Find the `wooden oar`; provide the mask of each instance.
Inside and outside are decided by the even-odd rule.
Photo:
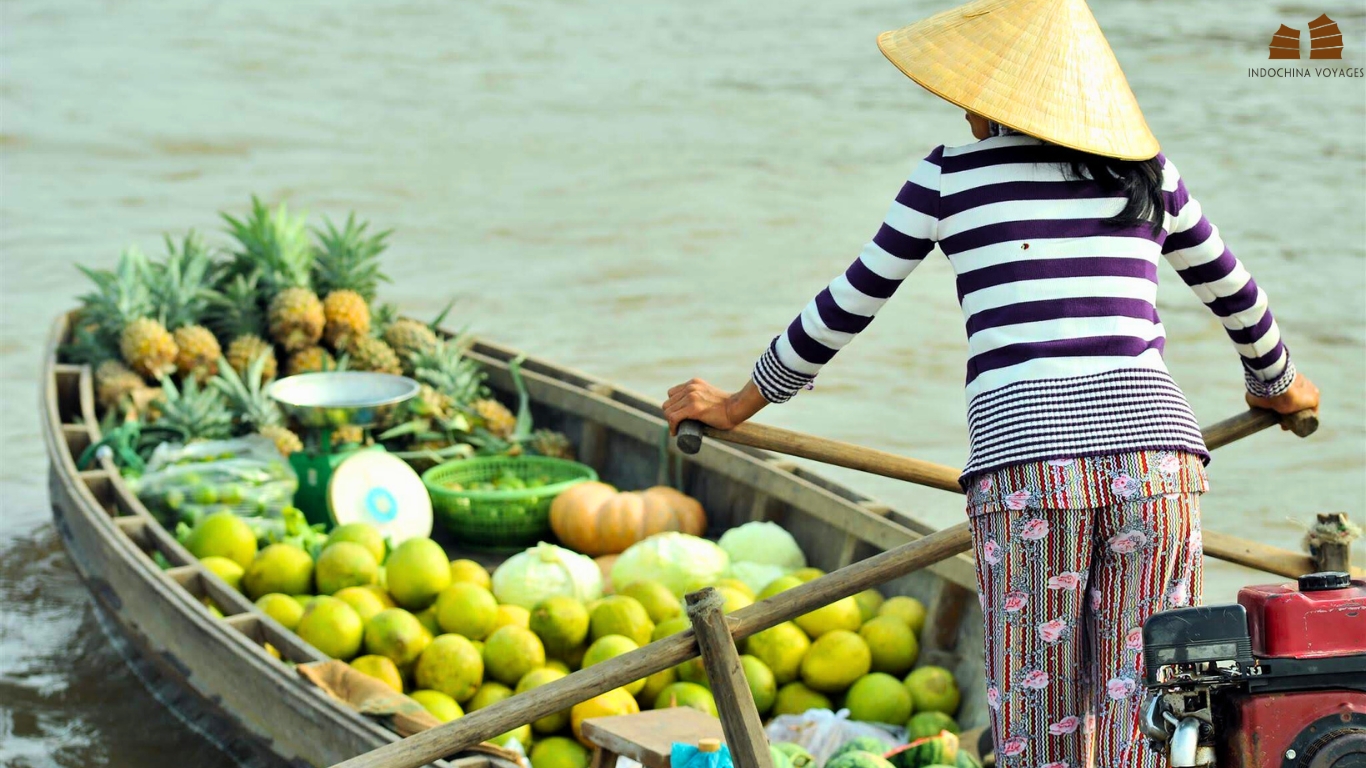
[[[676,445],[686,454],[697,454],[704,436],[725,442],[768,450],[950,491],[961,491],[957,479],[960,472],[951,467],[826,438],[750,422],[729,430],[720,430],[689,419],[679,425]],[[1203,429],[1202,434],[1207,447],[1213,450],[1284,422],[1298,437],[1307,437],[1317,430],[1319,423],[1317,412],[1305,411],[1286,416],[1262,409],[1252,409]]]
[[[813,460],[936,488],[963,493],[958,481],[959,471],[947,466],[842,442],[760,424],[746,423],[732,430],[719,430],[689,419],[679,426],[677,444],[684,453],[694,454],[700,449],[703,436],[734,444],[743,445]],[[1205,529],[1203,537],[1203,551],[1212,557],[1292,578],[1313,570],[1313,560],[1307,556]],[[1284,422],[1294,434],[1304,438],[1318,429],[1318,413],[1304,411],[1284,417],[1271,411],[1253,409],[1201,430],[1206,444],[1212,450]],[[964,543],[956,554],[970,549],[970,543]]]

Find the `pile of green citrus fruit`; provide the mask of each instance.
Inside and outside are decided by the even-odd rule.
[[[256,602],[257,607],[326,655],[342,660],[417,700],[443,722],[636,649],[689,627],[681,598],[656,580],[615,585],[616,593],[586,603],[567,596],[547,598],[530,609],[499,603],[492,593],[490,572],[471,560],[450,561],[438,543],[426,538],[409,539],[390,550],[377,530],[364,524],[342,525],[331,532],[315,560],[301,547],[279,542],[259,549],[250,529],[228,512],[203,518],[185,542],[205,566]],[[868,592],[836,602],[751,637],[743,644],[741,662],[761,715],[799,714],[813,708],[849,708],[852,719],[909,726],[913,732],[951,729],[960,694],[951,673],[939,667],[916,665],[926,609],[917,600]],[[691,707],[715,715],[716,707],[700,660],[694,659],[505,734],[495,741],[516,740],[529,751],[534,768],[586,768],[588,757],[579,728],[584,719],[656,708]],[[817,569],[804,569],[775,580],[756,595],[743,582],[724,578],[715,585],[725,598],[726,611],[737,610],[821,575]]]

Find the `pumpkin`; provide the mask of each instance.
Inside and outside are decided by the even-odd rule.
[[[667,486],[658,486],[637,492],[621,492],[609,484],[598,482],[583,482],[563,492],[553,501],[550,511],[550,527],[563,544],[584,554],[595,556],[620,553],[635,543],[657,533],[676,531],[700,537],[706,529],[706,517],[702,506],[694,499]]]

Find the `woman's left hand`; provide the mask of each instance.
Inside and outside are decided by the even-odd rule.
[[[703,380],[695,378],[668,390],[668,398],[662,406],[672,434],[676,434],[678,424],[687,419],[695,419],[718,429],[728,430],[734,428],[751,417],[767,404],[751,380],[739,393],[729,393]]]

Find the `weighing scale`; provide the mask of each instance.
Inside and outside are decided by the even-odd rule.
[[[382,446],[332,446],[332,431],[347,425],[367,429],[375,424],[380,408],[404,402],[419,393],[419,384],[410,378],[382,373],[341,371],[301,374],[278,379],[268,387],[267,394],[304,428],[304,450],[290,454],[289,461],[299,480],[294,502],[311,524],[322,523],[332,526],[356,522],[367,522],[396,543],[417,536],[430,536],[433,518],[430,497],[420,477],[406,462],[386,452]]]

